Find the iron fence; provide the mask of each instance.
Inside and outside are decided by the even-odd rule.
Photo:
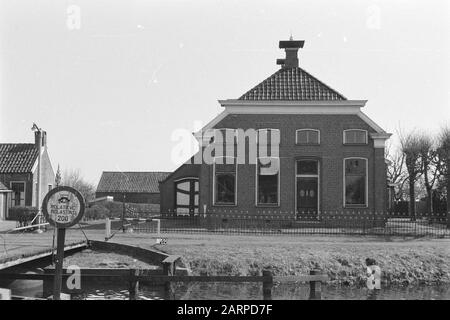
[[[235,234],[280,234],[301,235],[312,234],[335,235],[367,235],[390,236],[410,236],[419,237],[426,236],[439,238],[450,237],[450,229],[448,223],[449,214],[445,213],[421,214],[412,217],[405,213],[391,213],[331,211],[321,212],[317,214],[278,212],[274,211],[251,215],[245,212],[230,210],[229,212],[198,214],[186,216],[176,216],[172,213],[162,214],[144,218],[127,218],[127,227],[134,232],[156,233],[159,224],[159,233],[187,233],[191,234],[200,233]]]

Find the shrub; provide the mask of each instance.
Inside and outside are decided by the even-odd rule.
[[[101,205],[93,205],[92,207],[88,208],[86,208],[84,216],[85,219],[92,219],[96,220],[99,219],[103,219],[109,216],[110,215],[110,211],[108,209]]]
[[[36,207],[26,206],[17,206],[9,208],[8,216],[7,219],[22,222],[31,222],[38,212],[38,210]]]

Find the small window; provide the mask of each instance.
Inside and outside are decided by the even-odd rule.
[[[359,206],[367,206],[367,159],[361,158],[349,158],[344,160],[344,183],[345,187],[344,196],[345,206],[350,206],[354,205]]]
[[[366,130],[356,129],[350,129],[348,130],[344,130],[344,144],[367,144],[367,132]]]
[[[219,157],[214,159],[214,205],[236,205],[236,183],[237,163],[235,157]]]
[[[11,206],[25,206],[25,183],[23,182],[11,182],[11,190],[13,191],[11,197]]]
[[[256,194],[257,198],[257,205],[279,205],[279,177],[280,171],[279,158],[273,157],[262,157],[258,158],[257,167],[257,190]]]
[[[296,142],[297,144],[308,145],[306,144],[316,145],[320,144],[320,132],[319,130],[311,129],[300,129],[296,131]]]

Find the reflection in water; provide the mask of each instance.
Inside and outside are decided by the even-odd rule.
[[[436,286],[429,286],[385,287],[380,290],[370,290],[365,287],[327,286],[322,286],[322,299],[329,300],[342,300],[344,299],[355,300],[439,300],[450,299],[450,285],[444,285]],[[193,283],[189,284],[173,284],[172,287],[174,292],[173,297],[177,300],[217,300],[226,299],[230,300],[243,299],[262,299],[262,288],[260,284],[250,283],[246,284],[226,283]],[[273,287],[272,298],[278,300],[306,300],[309,296],[309,285],[300,284],[284,284]],[[97,290],[89,291],[88,288],[85,294],[72,297],[75,299],[128,299],[128,290]],[[162,287],[152,287],[141,285],[140,290],[139,299],[147,299],[151,300],[164,298],[164,292]]]
[[[450,284],[445,285],[421,286],[396,286],[384,287],[380,290],[370,290],[365,287],[331,286],[322,286],[322,300],[340,300],[344,299],[355,300],[445,300],[450,299]],[[195,283],[185,284],[172,284],[172,297],[177,300],[209,300],[262,299],[262,284],[252,283],[237,284],[233,283]],[[83,286],[81,294],[72,294],[72,299],[80,300],[125,300],[129,298],[127,286],[114,283],[106,284],[93,284],[89,287]],[[284,284],[273,286],[272,298],[278,300],[305,300],[309,298],[309,286],[304,284]],[[138,299],[153,300],[164,298],[164,287],[140,284]],[[14,286],[13,293],[17,295],[41,297],[43,289],[35,290],[35,280],[33,286],[27,285],[22,280],[19,286]]]

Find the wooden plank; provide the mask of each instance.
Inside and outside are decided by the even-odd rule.
[[[19,257],[16,259],[12,259],[2,263],[0,263],[0,270],[4,269],[24,263],[34,260],[43,258],[52,255],[52,251],[53,250],[49,249],[44,252],[40,253],[38,253],[24,257]],[[65,251],[67,251],[84,247],[87,247],[87,241],[82,241],[84,242],[72,244],[65,247]]]
[[[174,263],[180,259],[181,259],[181,256],[175,255],[170,255],[161,262],[166,263]]]
[[[325,282],[329,280],[329,279],[327,275],[323,274],[320,274],[316,275],[308,275],[288,276],[273,276],[274,282],[281,283],[303,282],[319,281],[324,282]]]

